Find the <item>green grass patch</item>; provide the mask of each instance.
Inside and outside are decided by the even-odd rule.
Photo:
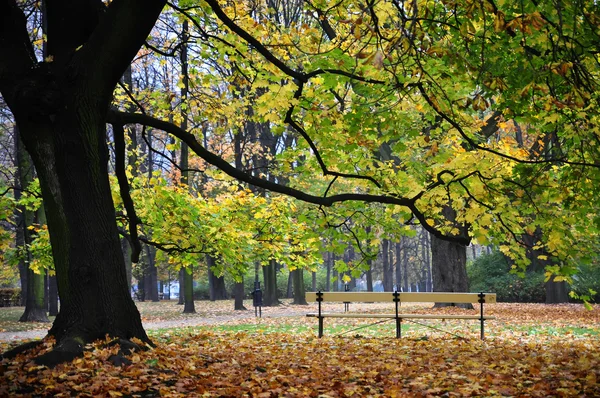
[[[508,326],[500,328],[503,330],[531,335],[557,336],[557,337],[570,335],[579,336],[600,336],[600,328],[589,327],[569,326],[538,325],[537,325],[519,325],[515,326]]]
[[[46,330],[50,328],[51,322],[54,322],[55,316],[49,317],[50,323],[36,322],[19,322],[20,317],[24,314],[25,307],[0,307],[0,332],[15,332],[35,330]]]

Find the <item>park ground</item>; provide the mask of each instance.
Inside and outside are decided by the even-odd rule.
[[[33,356],[49,349],[53,341],[46,340],[34,353],[0,361],[0,396],[165,397],[279,397],[400,397],[437,396],[600,397],[600,308],[589,311],[579,304],[556,305],[499,303],[487,306],[485,314],[497,317],[486,324],[486,340],[480,341],[477,321],[431,321],[403,324],[402,339],[396,339],[394,325],[388,322],[366,328],[366,320],[342,319],[325,319],[325,338],[316,338],[316,319],[305,317],[305,313],[315,311],[315,305],[295,306],[286,301],[279,307],[263,309],[263,318],[254,318],[254,311],[233,311],[233,301],[196,302],[197,314],[181,314],[182,307],[173,302],[164,301],[159,303],[137,303],[145,326],[156,347],[129,355],[126,364],[116,365],[110,361],[119,348],[104,341],[91,346],[83,357],[51,369],[37,366],[31,360]],[[44,335],[49,324],[24,324],[17,321],[24,308],[0,308],[0,351],[5,351],[24,341]],[[456,308],[432,309],[425,305],[411,305],[402,310],[418,312],[477,313]],[[393,308],[384,304],[351,304],[351,311],[390,312]],[[343,311],[343,304],[328,304],[326,310]]]

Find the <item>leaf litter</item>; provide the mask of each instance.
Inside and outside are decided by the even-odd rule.
[[[31,358],[52,347],[52,340],[47,340],[36,351],[0,362],[0,396],[59,396],[200,397],[204,396],[293,397],[313,397],[510,396],[536,397],[557,396],[600,397],[600,342],[598,338],[599,310],[582,311],[578,305],[549,306],[522,304],[496,304],[485,312],[499,319],[488,323],[488,339],[479,341],[477,333],[461,333],[465,339],[437,332],[409,331],[403,339],[394,339],[392,334],[381,333],[375,338],[361,333],[337,337],[332,334],[321,339],[315,337],[316,320],[299,317],[279,317],[265,318],[249,323],[248,319],[233,321],[245,331],[228,331],[212,327],[173,329],[155,332],[156,349],[130,354],[128,364],[114,366],[109,359],[119,347],[106,347],[105,341],[96,343],[83,357],[51,369],[34,365]],[[542,325],[568,328],[580,327],[595,333],[553,333],[531,332],[531,328]],[[449,322],[443,326],[456,331],[468,324]],[[439,309],[450,313],[466,311],[455,309]],[[276,331],[279,324],[286,332]]]

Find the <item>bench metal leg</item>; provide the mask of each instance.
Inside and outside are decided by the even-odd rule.
[[[401,318],[396,318],[396,338],[401,338]]]
[[[485,301],[485,294],[481,291],[478,295],[479,299],[478,301],[480,304],[480,320],[481,330],[481,334],[480,336],[481,340],[484,340],[484,317],[483,313],[484,313],[483,305]]]
[[[319,329],[318,336],[320,339],[323,335],[323,321],[324,317],[320,316],[318,317],[319,321]]]

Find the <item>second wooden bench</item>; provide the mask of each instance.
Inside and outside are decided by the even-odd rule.
[[[318,302],[318,313],[307,313],[307,317],[317,317],[319,324],[319,337],[323,337],[323,324],[324,318],[385,318],[396,319],[396,337],[401,338],[401,323],[403,319],[441,319],[478,320],[480,324],[480,337],[484,340],[484,321],[496,318],[484,315],[484,304],[496,303],[496,293],[460,293],[438,292],[310,292],[305,295],[308,303]],[[424,303],[479,304],[479,315],[424,314],[406,313],[400,313],[400,304],[409,303]],[[341,302],[345,303],[356,302],[372,303],[377,302],[395,302],[395,313],[389,314],[373,314],[342,312],[324,312],[321,304],[325,302]]]

